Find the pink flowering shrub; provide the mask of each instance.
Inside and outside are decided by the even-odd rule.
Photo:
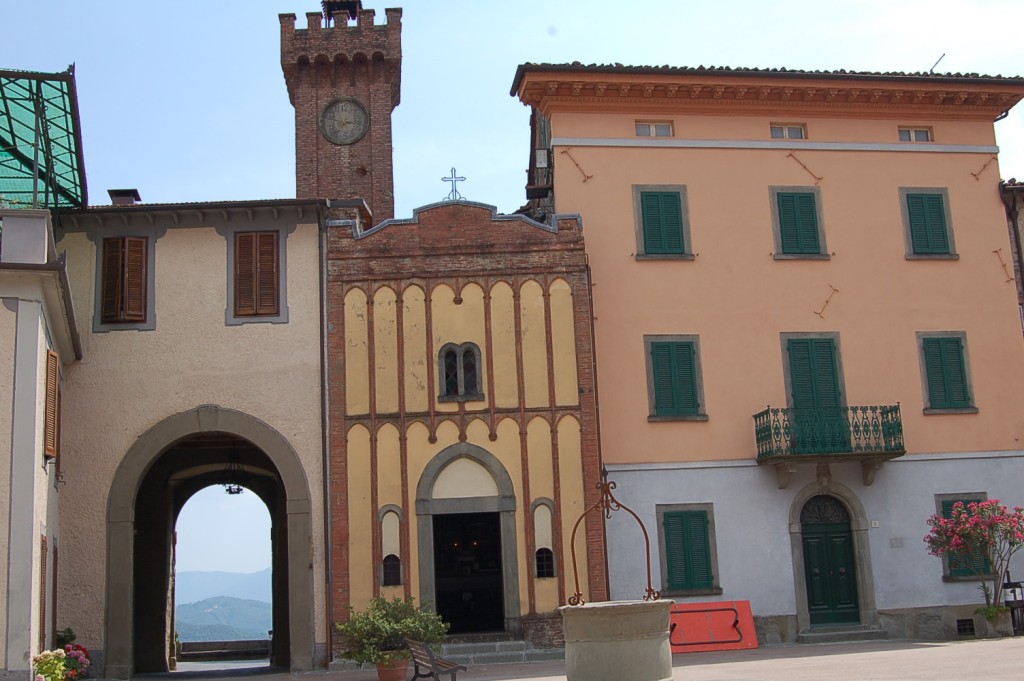
[[[996,498],[986,501],[954,504],[949,519],[937,514],[930,517],[927,522],[931,529],[924,539],[930,554],[948,559],[952,567],[969,569],[977,575],[991,579],[991,589],[984,589],[987,606],[999,606],[1002,602],[1003,583],[1007,568],[1013,555],[1024,546],[1024,508],[1016,507],[1011,511]]]
[[[66,655],[65,662],[68,668],[65,677],[65,681],[75,681],[81,677],[86,675],[90,665],[90,659],[88,649],[78,644],[65,644],[64,649]]]

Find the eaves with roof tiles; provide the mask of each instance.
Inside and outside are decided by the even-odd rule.
[[[888,109],[916,110],[993,119],[1001,116],[1024,97],[1024,78],[974,74],[832,71],[712,67],[628,66],[620,64],[588,65],[576,62],[569,64],[523,64],[518,67],[510,94],[518,96],[523,103],[545,109],[561,104],[608,103],[712,107],[737,106],[788,108],[842,108],[867,110]]]

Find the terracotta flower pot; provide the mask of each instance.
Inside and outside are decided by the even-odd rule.
[[[378,663],[376,666],[379,681],[405,681],[407,675],[409,663],[409,658],[392,661],[391,663]]]

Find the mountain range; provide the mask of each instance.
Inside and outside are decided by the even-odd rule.
[[[192,603],[177,605],[175,611],[175,627],[181,641],[221,641],[266,639],[272,626],[272,606],[270,602],[242,599],[226,596],[219,596]]]
[[[268,603],[272,602],[271,567],[261,571],[248,573],[209,571],[177,571],[175,578],[175,604],[187,604],[221,596],[227,596],[239,599],[261,601]]]

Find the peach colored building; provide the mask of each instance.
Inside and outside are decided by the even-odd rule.
[[[603,457],[624,501],[637,508],[657,542],[654,560],[663,595],[686,600],[750,600],[763,642],[809,640],[825,626],[840,626],[853,635],[951,638],[979,601],[978,582],[925,552],[926,519],[958,499],[996,498],[1024,505],[1024,425],[1017,396],[1024,381],[1024,351],[1006,220],[1001,199],[993,122],[1024,96],[1024,78],[689,68],[523,64],[516,73],[512,93],[532,109],[533,135],[528,194],[536,211],[582,214],[592,272]],[[625,522],[607,524],[611,598],[636,598],[641,583],[643,542]]]

